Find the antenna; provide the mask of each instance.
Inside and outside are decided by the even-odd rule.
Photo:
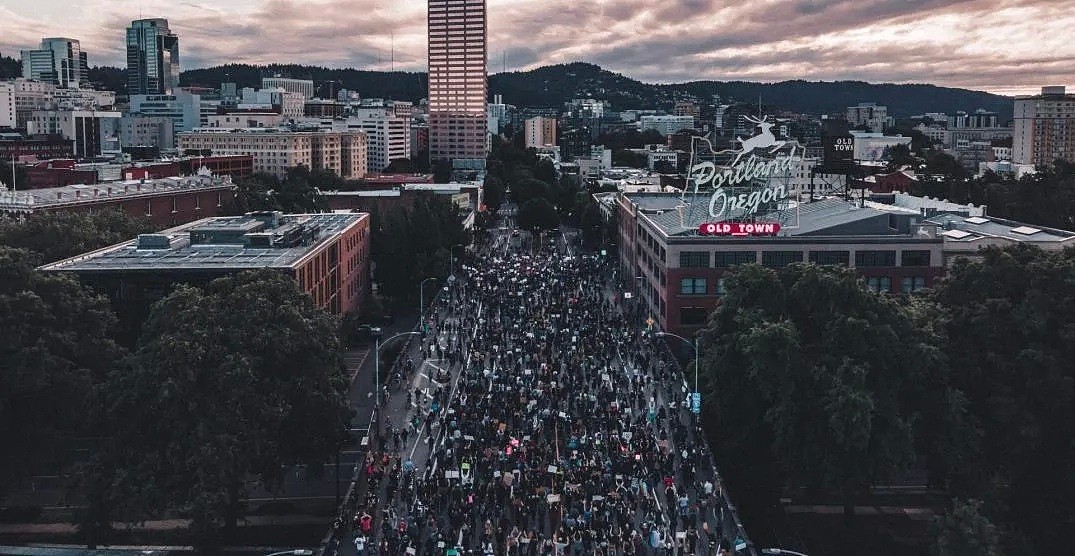
[[[392,32],[391,35],[391,71],[395,72],[394,71],[394,32]]]
[[[502,73],[506,73],[506,50],[502,50]]]

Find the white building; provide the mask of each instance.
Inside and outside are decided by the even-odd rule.
[[[647,167],[650,171],[654,171],[659,162],[664,162],[670,164],[673,168],[677,167],[679,159],[679,152],[668,149],[665,145],[647,145],[646,151],[647,163]]]
[[[600,178],[606,172],[610,171],[612,167],[612,150],[599,145],[597,146],[591,146],[589,157],[578,157],[575,161],[579,168],[579,172],[580,176],[592,178]]]
[[[112,91],[103,91],[88,89],[57,88],[53,97],[55,108],[62,110],[110,110],[116,105],[116,94]]]
[[[262,77],[261,84],[262,89],[281,89],[286,92],[299,93],[304,101],[314,97],[314,82],[311,80],[295,79],[279,77]]]
[[[137,115],[125,115],[119,119],[117,131],[120,147],[157,147],[163,150],[171,150],[175,148],[175,141],[174,124],[171,118],[158,116],[154,117]]]
[[[253,155],[254,172],[267,172],[282,178],[290,168],[303,164],[312,169],[328,169],[347,179],[358,179],[366,174],[366,138],[362,132],[349,132],[289,131],[276,128],[248,128],[244,129],[200,129],[178,134],[178,146],[181,151],[211,151],[213,155]]]
[[[48,134],[61,135],[66,139],[74,141],[74,155],[79,158],[89,158],[101,155],[106,150],[102,146],[112,141],[116,134],[116,127],[122,114],[118,112],[45,110],[32,112],[30,119],[27,123],[27,131],[28,135]]]
[[[384,108],[364,108],[356,110],[354,115],[345,121],[334,122],[333,129],[365,132],[367,140],[367,172],[372,173],[382,172],[394,159],[411,159],[411,147],[410,134],[411,120],[397,115]]]
[[[130,104],[129,113],[155,117],[166,117],[172,119],[175,133],[192,130],[205,125],[202,118],[202,101],[200,96],[178,88],[173,95],[130,95]]]
[[[1001,175],[1011,176],[1017,179],[1036,173],[1036,166],[1028,164],[1021,164],[1015,163],[1010,160],[979,161],[977,177],[981,177],[988,171]]]
[[[911,142],[911,137],[893,136],[886,136],[879,132],[872,132],[852,131],[851,133],[854,138],[854,159],[857,161],[880,161],[885,159],[889,149],[897,145],[904,145],[909,147]]]
[[[639,116],[639,131],[644,131],[649,129],[653,129],[666,136],[671,135],[684,129],[694,129],[694,118],[690,116],[656,115]]]
[[[12,112],[14,116],[14,124],[6,126],[24,130],[33,111],[48,110],[55,107],[55,101],[56,87],[50,83],[22,78],[18,78],[7,81],[0,81],[0,122],[10,122]],[[5,123],[0,123],[1,127]]]
[[[262,113],[247,113],[215,114],[208,117],[207,125],[203,127],[214,128],[242,129],[247,128],[271,128],[280,126],[283,120],[283,115],[273,112],[266,112]]]
[[[852,128],[860,127],[864,125],[868,127],[871,132],[880,133],[895,124],[893,118],[889,117],[887,113],[887,107],[879,105],[875,103],[862,103],[847,108],[847,119]]]

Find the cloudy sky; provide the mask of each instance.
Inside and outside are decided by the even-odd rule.
[[[530,68],[548,63],[588,61],[648,82],[672,82],[696,79],[776,81],[790,79],[827,80],[850,79],[891,82],[925,82],[1005,93],[1033,92],[1045,83],[1075,86],[1075,0],[489,0],[490,72]],[[92,65],[123,65],[123,27],[137,17],[166,17],[180,35],[182,67],[191,68],[230,62],[289,62],[388,70],[394,37],[396,69],[425,70],[425,0],[0,0],[0,52],[18,57],[17,49],[32,47],[43,36],[67,36],[80,39]]]

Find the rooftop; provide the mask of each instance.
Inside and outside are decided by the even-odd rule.
[[[909,223],[918,217],[917,213],[896,213],[868,207],[860,207],[858,201],[852,202],[838,198],[823,198],[810,203],[794,201],[786,212],[789,216],[788,221],[781,222],[782,228],[778,235],[782,237],[813,236],[842,236],[846,235],[871,236],[911,236],[909,231],[902,231],[892,226],[890,216],[908,219],[908,225],[899,227],[909,230]],[[698,200],[699,205],[692,207],[690,198],[682,201],[678,193],[627,193],[623,196],[636,205],[645,218],[667,236],[690,237],[698,236],[698,228],[701,224],[714,221],[708,213],[708,197]],[[758,214],[758,220],[765,221],[779,220],[776,213]]]
[[[85,272],[180,270],[196,271],[227,271],[266,268],[292,268],[304,257],[368,216],[363,213],[329,213],[284,215],[278,212],[258,212],[242,216],[208,218],[153,234],[143,234],[132,240],[43,266],[41,270]]]
[[[940,234],[944,237],[946,242],[971,243],[986,238],[1002,238],[1010,241],[1034,243],[1047,243],[1051,244],[1067,242],[1075,244],[1075,233],[1068,231],[1040,226],[1033,226],[1009,220],[985,216],[966,217],[958,214],[938,214],[926,220],[938,224],[941,229]]]
[[[0,189],[0,210],[21,211],[30,211],[36,208],[51,207],[61,205],[86,204],[111,200],[150,197],[167,193],[199,189],[220,188],[230,188],[235,187],[230,176],[195,175],[191,176],[141,180],[129,180],[90,185],[77,184],[60,187],[10,191],[6,189]]]

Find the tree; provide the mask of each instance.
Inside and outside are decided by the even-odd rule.
[[[16,165],[13,169],[9,161],[0,161],[0,182],[10,189],[14,188],[15,190],[22,191],[30,189],[28,182],[28,174],[24,166],[20,165]]]
[[[189,515],[200,547],[214,547],[236,527],[240,498],[252,480],[273,491],[282,484],[284,469],[290,465],[324,463],[346,438],[351,411],[347,398],[348,383],[340,352],[338,319],[316,307],[288,276],[262,269],[214,280],[203,290],[182,284],[154,306],[137,350],[132,356],[128,369],[111,373],[102,391],[106,430],[113,433],[96,457],[98,471],[114,470],[96,481],[123,495],[127,505],[154,517],[178,510]]]
[[[890,158],[889,170],[894,171],[906,166],[911,166],[915,164],[915,160],[908,146],[901,144],[897,144],[888,150],[889,160]]]
[[[521,206],[531,200],[537,198],[550,199],[551,186],[547,182],[531,177],[512,182],[512,196],[514,201]]]
[[[302,164],[288,169],[283,180],[269,173],[257,173],[239,180],[233,200],[222,209],[226,215],[239,215],[253,211],[274,210],[286,213],[301,213],[320,212],[327,207],[318,189],[339,189],[346,182],[329,170],[318,170],[312,171]]]
[[[1002,250],[994,248],[983,251],[980,261],[960,260],[932,293],[935,301],[945,307],[949,315],[944,325],[951,368],[950,386],[965,394],[970,415],[980,436],[978,452],[963,465],[951,469],[957,496],[1002,500],[1007,507],[1002,527],[1025,536],[1039,553],[1063,552],[1067,542],[1063,532],[1075,515],[1070,499],[1075,496],[1075,389],[1075,331],[1075,252],[1047,253],[1031,246],[1019,245]]]
[[[139,234],[151,232],[158,229],[150,220],[142,218],[133,218],[118,210],[84,212],[36,212],[20,217],[0,217],[0,245],[29,250],[39,255],[42,262],[49,263],[131,239]]]
[[[1000,552],[998,531],[988,518],[980,514],[981,501],[972,499],[967,501],[952,499],[952,506],[947,515],[937,517],[934,525],[936,536],[931,552],[933,556],[998,556]]]
[[[450,249],[457,244],[470,244],[468,232],[464,229],[458,208],[447,199],[424,195],[417,199],[413,208],[409,212],[401,208],[384,214],[375,213],[371,223],[372,258],[375,265],[375,278],[383,295],[398,299],[413,299],[417,296],[420,282],[427,277],[446,277],[449,271],[450,261]]]
[[[519,227],[530,231],[547,230],[557,228],[560,224],[560,220],[555,207],[546,198],[534,198],[523,204],[519,209],[517,222]]]
[[[483,201],[489,211],[494,213],[498,211],[504,200],[505,196],[505,186],[503,180],[499,177],[491,174],[486,176],[483,186]]]
[[[669,161],[663,160],[659,160],[654,165],[654,171],[658,173],[665,174],[677,174],[677,169]]]
[[[912,316],[893,298],[868,291],[852,268],[796,264],[780,271],[751,265],[740,267],[725,278],[728,293],[710,319],[702,341],[706,353],[703,371],[709,379],[708,410],[721,426],[713,441],[721,453],[751,462],[776,462],[776,469],[735,470],[748,485],[768,482],[781,475],[790,485],[839,492],[849,519],[855,498],[875,482],[906,468],[914,458],[912,426],[915,418],[904,401],[911,394],[921,361],[932,361],[929,338],[915,328]],[[771,496],[783,480],[759,487],[764,496]]]
[[[410,159],[404,158],[398,158],[391,161],[383,170],[384,173],[402,173],[409,174],[416,173],[415,165]]]
[[[29,474],[58,474],[64,471],[69,458],[69,441],[75,434],[88,432],[85,416],[92,402],[88,394],[95,383],[102,381],[121,351],[110,337],[116,322],[105,298],[94,293],[67,275],[39,273],[34,267],[40,262],[37,256],[25,250],[0,247],[0,347],[0,442],[4,455],[0,456],[0,493]]]
[[[532,173],[535,178],[545,182],[551,186],[557,184],[557,172],[552,162],[546,158],[542,158],[536,162],[532,169]]]
[[[648,163],[646,155],[625,149],[613,150],[612,159],[613,166],[619,166],[637,168],[646,168]]]

